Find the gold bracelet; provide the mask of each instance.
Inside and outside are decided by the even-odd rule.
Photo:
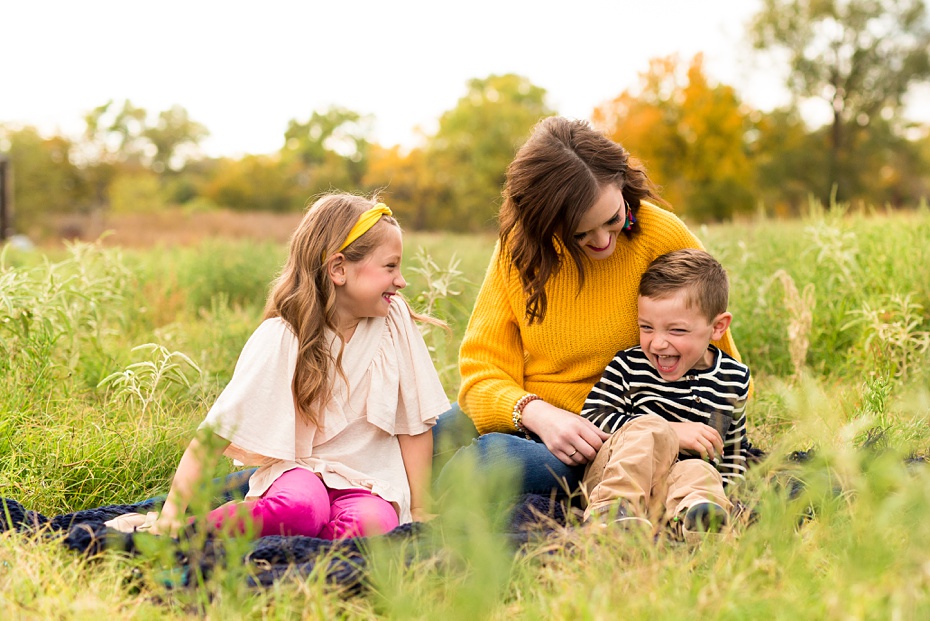
[[[512,420],[514,427],[518,432],[523,433],[527,440],[532,440],[528,431],[523,424],[522,419],[522,414],[524,409],[527,404],[535,400],[541,400],[541,397],[532,393],[528,393],[519,399],[514,406]]]

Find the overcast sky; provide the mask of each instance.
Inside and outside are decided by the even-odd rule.
[[[677,53],[686,60],[698,51],[705,53],[705,68],[711,78],[734,86],[751,105],[767,110],[787,100],[775,69],[753,65],[745,41],[745,23],[758,7],[759,0],[516,0],[419,1],[273,0],[258,2],[199,0],[123,1],[109,0],[0,0],[0,123],[28,123],[45,131],[75,134],[83,128],[82,114],[110,99],[126,99],[154,114],[178,103],[212,133],[203,146],[210,156],[271,152],[281,147],[288,119],[307,120],[312,112],[336,104],[375,117],[375,139],[385,145],[415,145],[417,126],[431,133],[440,114],[456,105],[469,79],[510,72],[522,75],[548,91],[548,105],[567,116],[587,119],[595,106],[634,86],[651,58]]]

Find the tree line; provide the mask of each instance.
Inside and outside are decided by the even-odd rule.
[[[709,80],[700,54],[686,60],[676,56],[652,59],[634,86],[592,109],[590,120],[642,161],[673,209],[695,221],[721,221],[762,210],[780,216],[801,212],[812,197],[897,207],[917,205],[930,194],[930,126],[907,121],[902,112],[910,88],[930,78],[930,24],[924,0],[765,0],[746,34],[759,54],[776,54],[787,63],[787,86],[794,99],[785,107],[766,112],[749,107],[734,87]],[[208,159],[197,147],[210,133],[180,105],[153,115],[127,101],[110,101],[86,113],[81,137],[43,136],[34,127],[0,124],[0,152],[12,163],[16,229],[23,231],[41,229],[53,214],[151,212],[169,208],[289,211],[302,210],[314,195],[336,189],[382,195],[409,229],[477,231],[494,227],[506,166],[537,120],[557,112],[546,104],[546,90],[520,75],[508,74],[471,79],[457,104],[438,118],[438,128],[413,149],[384,145],[371,140],[374,118],[340,106],[312,112],[307,119],[290,119],[278,152]],[[821,99],[829,109],[832,121],[821,127],[808,127],[800,112],[802,102]]]

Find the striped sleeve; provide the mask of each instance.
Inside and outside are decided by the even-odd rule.
[[[591,421],[602,430],[608,433],[613,433],[632,419],[640,415],[633,412],[628,376],[630,369],[626,351],[620,351],[611,361],[606,368],[600,379],[591,390],[582,408],[581,415]]]

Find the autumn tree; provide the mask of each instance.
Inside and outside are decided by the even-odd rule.
[[[294,181],[293,170],[276,154],[271,155],[247,155],[239,159],[222,159],[215,166],[210,179],[201,189],[201,195],[216,205],[239,211],[270,211],[279,212],[299,210],[306,202],[307,195]]]
[[[593,122],[645,164],[652,179],[661,186],[663,196],[680,213],[685,213],[701,220],[719,220],[754,209],[753,186],[754,172],[748,157],[747,135],[752,125],[745,107],[731,86],[711,84],[703,70],[703,57],[699,53],[683,68],[677,56],[653,59],[637,87],[596,108],[592,115]]]
[[[789,70],[787,86],[798,99],[820,99],[826,102],[832,117],[829,132],[829,157],[826,186],[820,189],[821,196],[828,194],[834,185],[839,199],[847,199],[863,184],[871,184],[863,176],[867,171],[857,170],[866,155],[865,146],[871,141],[869,127],[882,123],[895,134],[903,128],[890,127],[890,122],[900,124],[904,97],[912,85],[930,78],[930,26],[924,0],[763,0],[762,8],[751,23],[751,39],[756,48],[786,55]]]
[[[432,172],[426,164],[427,157],[423,148],[406,150],[399,146],[387,148],[376,145],[371,150],[368,169],[362,183],[366,189],[378,192],[390,206],[405,228],[417,230],[437,228],[433,219],[441,212],[435,208],[443,191],[432,179]]]
[[[511,74],[469,80],[467,91],[454,108],[441,115],[437,132],[429,138],[425,151],[425,173],[428,177],[432,200],[437,200],[429,219],[431,228],[464,231],[480,230],[494,226],[507,166],[535,123],[553,113],[545,104],[545,90],[532,84],[527,78]]]

